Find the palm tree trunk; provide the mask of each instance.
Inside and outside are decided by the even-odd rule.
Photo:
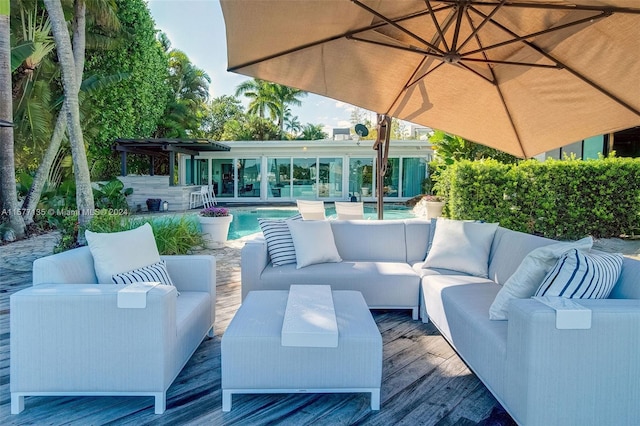
[[[67,109],[66,104],[64,104],[59,112],[55,127],[50,142],[38,168],[30,189],[23,203],[24,219],[27,224],[33,223],[33,217],[41,197],[44,186],[47,181],[51,168],[59,150],[67,127],[66,114],[67,116]],[[75,0],[74,5],[73,36],[73,55],[75,63],[76,79],[79,85],[82,80],[85,57],[86,35],[86,6],[84,0]]]
[[[23,238],[25,233],[25,224],[19,211],[18,206],[15,172],[13,127],[1,127],[0,132],[0,207],[3,216],[7,212],[9,219],[9,223],[15,234],[16,238]],[[13,122],[12,102],[11,64],[10,31],[9,27],[10,19],[10,9],[9,0],[0,0],[0,119]]]
[[[76,200],[79,213],[78,222],[82,225],[86,224],[91,218],[94,208],[94,202],[87,159],[80,122],[78,97],[79,85],[76,76],[76,67],[70,38],[60,0],[43,0],[52,24],[52,29],[62,73],[62,79],[65,99],[64,104],[66,108],[67,128],[71,147],[76,185]]]

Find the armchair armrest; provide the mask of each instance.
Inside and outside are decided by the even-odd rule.
[[[158,286],[148,292],[146,309],[122,309],[117,307],[117,293],[121,285],[43,284],[19,291],[10,297],[11,321],[10,327],[11,373],[11,392],[165,392],[173,379],[176,338],[176,289],[168,286]]]
[[[216,260],[214,256],[208,255],[165,255],[160,258],[165,260],[169,274],[178,291],[191,291],[206,292],[211,295],[211,311],[210,324],[214,325],[215,317],[216,291]],[[213,328],[209,333],[209,337],[213,337]]]
[[[640,410],[635,397],[640,394],[640,300],[623,299],[575,300],[581,305],[592,311],[591,329],[557,329],[555,310],[533,299],[523,299],[510,302],[509,311],[504,400],[514,418],[519,424],[636,424],[640,421]]]
[[[269,262],[269,258],[266,240],[262,237],[258,237],[247,241],[241,250],[241,290],[243,300],[250,291],[259,289],[260,276]]]

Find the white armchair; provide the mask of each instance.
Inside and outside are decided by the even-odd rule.
[[[166,391],[207,334],[212,336],[215,311],[216,264],[214,256],[163,256],[176,287],[158,286],[149,291],[144,309],[123,309],[117,307],[117,293],[123,286],[97,283],[91,254],[87,246],[36,260],[33,267],[34,286],[15,293],[10,297],[10,338],[11,356],[10,369],[11,413],[16,414],[24,410],[24,396],[110,395],[154,396],[155,400],[155,414],[161,414],[166,410]]]

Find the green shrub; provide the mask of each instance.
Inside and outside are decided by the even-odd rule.
[[[152,227],[158,250],[161,255],[187,254],[195,247],[200,247],[204,245],[203,238],[200,232],[196,216],[164,217],[153,218],[135,217],[110,213],[108,210],[97,210],[90,222],[83,229],[78,227],[77,216],[67,216],[63,219],[61,227],[61,239],[53,252],[57,253],[77,247],[81,245],[78,241],[78,234],[86,229],[94,232],[107,233],[118,232],[136,228],[148,222]]]
[[[640,159],[620,158],[608,158],[596,160],[547,160],[543,162],[535,160],[524,161],[517,164],[503,164],[493,160],[475,161],[460,161],[442,171],[436,186],[439,194],[444,194],[448,200],[446,215],[455,219],[473,219],[497,222],[507,228],[558,239],[571,239],[589,235],[599,238],[637,233],[640,220]]]

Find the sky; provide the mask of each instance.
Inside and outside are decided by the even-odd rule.
[[[157,28],[167,34],[174,48],[185,52],[193,64],[207,73],[211,79],[210,94],[212,98],[224,95],[234,95],[237,86],[250,78],[238,74],[227,72],[227,60],[225,26],[220,4],[218,0],[149,0],[148,5]],[[310,94],[303,98],[301,107],[292,107],[292,113],[299,118],[300,123],[324,124],[326,133],[331,137],[331,129],[335,127],[351,127],[350,119],[353,106],[339,101],[316,95]],[[371,114],[370,119],[375,123],[375,115]]]

